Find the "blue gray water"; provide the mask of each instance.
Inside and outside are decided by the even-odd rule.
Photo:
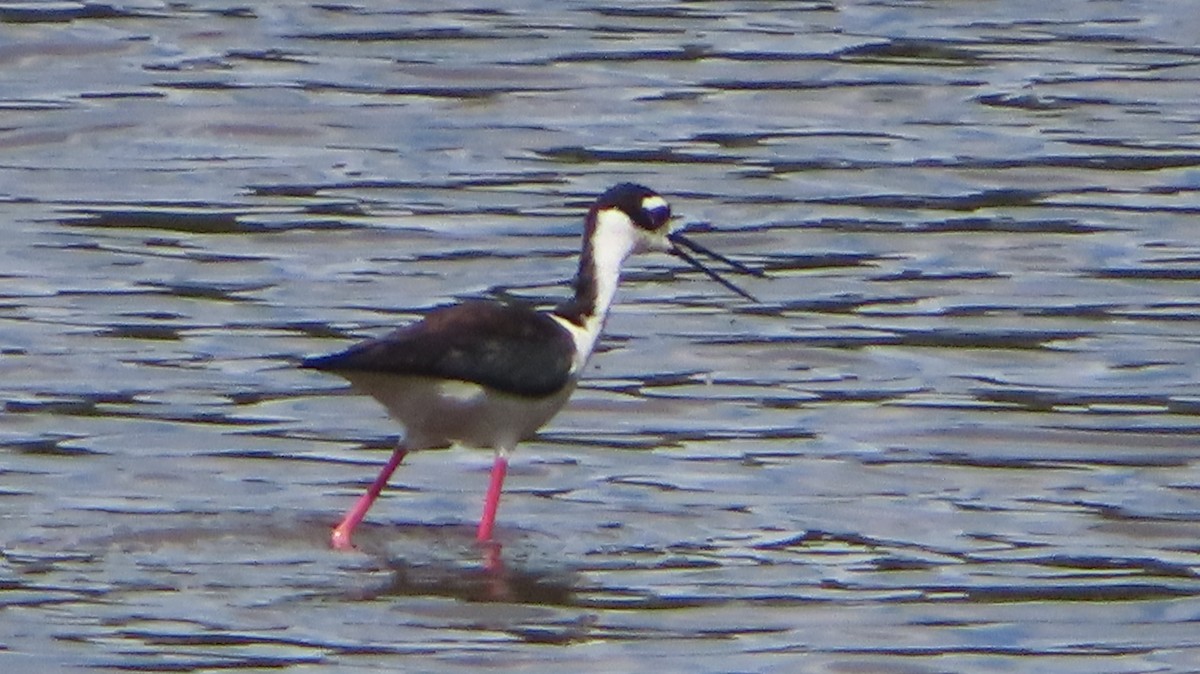
[[[503,671],[1155,673],[1200,671],[1200,199],[1200,16],[1190,2],[567,2],[117,2],[0,3],[0,668],[4,671]],[[561,298],[574,267],[582,210],[601,189],[630,179],[662,191],[700,241],[771,273],[745,284],[762,302],[748,303],[663,256],[636,259],[582,388],[540,438],[517,451],[499,521],[504,570],[488,573],[471,539],[491,457],[462,449],[414,455],[368,518],[353,554],[328,550],[328,528],[371,479],[399,432],[378,407],[327,375],[295,369],[295,359],[385,331],[434,306],[469,297]]]

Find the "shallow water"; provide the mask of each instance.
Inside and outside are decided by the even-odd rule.
[[[1200,245],[1194,231],[1200,185],[1198,20],[1187,2],[799,3],[454,4],[440,8],[368,1],[348,3],[37,3],[0,5],[0,388],[0,666],[5,672],[285,670],[526,671],[801,672],[1187,672],[1200,663],[1200,338]],[[295,369],[296,357],[333,350],[458,298],[505,296],[553,302],[572,273],[582,211],[599,190],[626,179],[658,188],[702,242],[771,273],[743,284],[763,301],[748,303],[665,258],[638,258],[629,270],[600,352],[568,409],[516,454],[498,525],[503,568],[492,572],[471,539],[491,457],[465,449],[417,454],[399,471],[348,555],[327,549],[328,528],[373,476],[399,432],[378,407],[327,375]]]

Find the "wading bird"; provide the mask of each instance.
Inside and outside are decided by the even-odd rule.
[[[762,274],[670,231],[671,210],[666,200],[645,186],[623,182],[601,194],[588,211],[573,296],[550,311],[495,301],[472,301],[433,310],[417,322],[378,338],[358,343],[341,352],[303,360],[304,367],[333,372],[349,380],[354,388],[377,399],[406,430],[403,439],[369,488],[332,531],[332,546],[339,549],[350,549],[353,532],[408,452],[457,444],[494,450],[495,456],[476,540],[490,542],[509,456],[519,441],[530,437],[562,408],[574,389],[594,349],[617,289],[622,264],[633,254],[654,251],[674,254],[742,297],[755,299],[701,263],[689,250],[722,262],[741,274]]]

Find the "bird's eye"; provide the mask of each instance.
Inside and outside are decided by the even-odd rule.
[[[657,195],[652,195],[644,198],[642,202],[642,208],[652,222],[655,229],[662,227],[671,218],[671,210],[669,204],[661,197]]]

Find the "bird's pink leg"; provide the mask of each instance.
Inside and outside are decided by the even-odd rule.
[[[489,486],[485,497],[484,508],[477,532],[477,542],[491,542],[495,518],[502,489],[508,466],[508,450],[502,449],[496,452],[490,477]]]
[[[352,549],[351,536],[355,528],[362,520],[373,503],[387,483],[390,477],[409,451],[403,447],[398,447],[385,465],[369,488],[346,514],[339,524],[333,529],[331,540],[332,547],[339,550],[345,550]]]

